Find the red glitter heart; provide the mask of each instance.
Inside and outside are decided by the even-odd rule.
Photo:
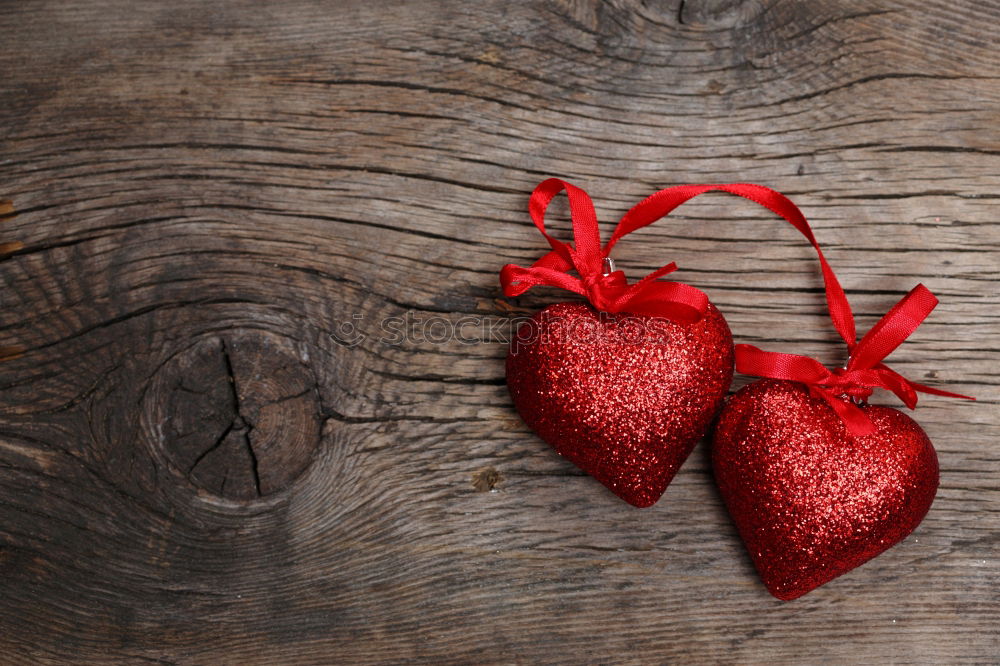
[[[812,396],[804,385],[791,381],[759,380],[738,391],[723,409],[714,435],[712,457],[716,481],[726,505],[766,587],[777,599],[792,600],[868,561],[908,536],[919,524],[931,506],[938,484],[938,460],[930,440],[914,421],[898,410],[877,406],[863,407],[875,428],[874,434],[854,437],[826,400]]]
[[[712,304],[699,322],[685,326],[662,318],[641,315],[600,313],[584,303],[562,303],[549,306],[520,326],[507,359],[507,379],[514,404],[526,423],[546,442],[625,501],[641,508],[655,504],[714,418],[731,383],[733,371],[733,344],[727,322]]]

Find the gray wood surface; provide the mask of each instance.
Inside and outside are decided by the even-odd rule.
[[[1000,173],[1000,6],[990,1],[583,0],[219,1],[0,2],[0,193],[18,212],[0,214],[0,603],[0,661],[8,663],[946,663],[1000,662],[1000,428],[996,379]],[[761,586],[713,486],[701,444],[656,507],[634,510],[560,458],[526,429],[511,406],[503,379],[504,336],[518,316],[565,297],[551,290],[505,302],[496,281],[502,263],[529,263],[546,248],[525,213],[528,193],[547,176],[561,176],[591,191],[607,234],[621,212],[656,189],[679,183],[753,181],[783,190],[806,211],[852,299],[863,331],[919,280],[942,298],[937,312],[890,360],[907,377],[978,396],[977,404],[927,396],[915,414],[937,447],[943,476],[938,498],[915,534],[879,558],[793,603],[776,602]],[[821,285],[812,251],[790,227],[747,202],[717,193],[622,242],[614,256],[633,279],[673,259],[681,266],[676,278],[703,288],[727,317],[737,340],[841,362],[844,353],[824,315]],[[433,338],[460,325],[472,341]]]

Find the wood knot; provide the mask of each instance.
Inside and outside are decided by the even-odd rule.
[[[320,439],[321,411],[314,377],[288,340],[262,331],[236,331],[200,341],[172,359],[159,370],[146,397],[154,434],[171,464],[195,486],[224,497],[240,500],[251,500],[277,492],[292,483],[310,465]]]

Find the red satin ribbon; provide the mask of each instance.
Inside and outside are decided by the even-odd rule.
[[[596,213],[591,200],[585,191],[561,180],[552,178],[541,182],[530,196],[529,211],[534,223],[553,250],[527,268],[511,264],[502,267],[500,278],[506,297],[518,296],[534,286],[554,286],[585,296],[595,308],[607,312],[623,312],[664,317],[679,323],[691,323],[701,318],[708,306],[708,299],[699,289],[683,283],[660,281],[661,277],[677,269],[673,261],[633,284],[628,284],[623,271],[604,272],[605,260],[616,243],[623,237],[663,217],[688,200],[709,191],[723,191],[754,201],[781,216],[807,238],[818,254],[827,288],[831,316],[839,331],[854,333],[854,323],[849,308],[845,312],[835,305],[846,299],[805,218],[795,205],[780,193],[763,186],[750,184],[706,185],[686,185],[664,189],[648,197],[628,211],[621,219],[608,243],[602,249]],[[544,215],[550,203],[564,189],[568,195],[575,243],[572,247],[551,237],[545,230]],[[570,274],[574,269],[579,277]]]
[[[703,292],[687,284],[658,281],[660,277],[676,270],[676,265],[672,262],[655,271],[639,282],[629,285],[622,271],[604,272],[605,262],[613,242],[602,249],[598,224],[592,201],[585,191],[555,178],[544,181],[537,186],[530,198],[529,211],[535,225],[548,242],[553,250],[527,268],[508,263],[501,269],[500,279],[506,296],[515,297],[538,285],[557,287],[585,296],[595,308],[607,312],[628,312],[663,317],[682,323],[694,322],[701,318],[707,308],[708,300]],[[544,217],[548,205],[564,189],[568,195],[575,243],[573,247],[551,237],[545,230]],[[579,278],[569,274],[575,268]]]
[[[796,381],[806,384],[814,395],[827,401],[854,435],[873,434],[874,426],[858,402],[863,403],[877,386],[893,392],[911,409],[917,405],[917,392],[974,400],[968,396],[947,392],[907,380],[881,361],[913,333],[939,302],[935,296],[920,283],[857,342],[854,318],[847,297],[800,210],[785,196],[767,187],[753,184],[687,185],[663,189],[637,204],[621,218],[610,240],[602,249],[596,214],[590,197],[581,189],[558,179],[548,179],[537,186],[530,199],[529,210],[534,223],[553,249],[527,269],[510,263],[502,268],[500,279],[506,296],[515,297],[538,285],[554,286],[583,295],[599,310],[659,316],[683,323],[698,321],[708,307],[706,294],[687,284],[657,280],[677,268],[672,262],[630,285],[621,271],[604,272],[605,259],[619,239],[659,219],[690,199],[708,191],[723,191],[754,201],[784,218],[806,237],[817,253],[823,276],[829,313],[835,328],[848,346],[849,358],[846,368],[830,370],[810,357],[764,351],[747,344],[736,345],[736,370],[744,374]],[[551,237],[544,228],[544,214],[552,200],[565,189],[569,200],[574,238],[573,247]]]
[[[875,428],[867,414],[856,403],[864,403],[876,386],[895,393],[909,409],[914,409],[917,403],[917,392],[973,400],[974,398],[933,388],[908,380],[885,365],[882,360],[908,338],[938,304],[938,299],[923,284],[918,284],[902,299],[858,342],[845,338],[849,351],[849,360],[846,367],[830,370],[810,357],[764,351],[747,344],[736,345],[736,370],[743,374],[796,381],[806,384],[812,394],[825,400],[838,414],[852,434],[860,436],[874,434]],[[845,309],[850,309],[845,298],[842,304]]]

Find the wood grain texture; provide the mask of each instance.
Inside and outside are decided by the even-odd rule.
[[[1000,225],[1000,55],[994,46],[1000,7],[986,1],[595,0],[157,1],[0,3],[0,196],[15,207],[0,206],[0,660],[9,663],[612,663],[995,663],[1000,660],[1000,424],[997,417]],[[761,586],[712,484],[705,445],[699,447],[655,508],[633,510],[555,455],[515,415],[503,381],[504,336],[518,316],[562,297],[553,291],[498,302],[497,270],[506,262],[529,263],[545,248],[526,215],[527,195],[538,181],[555,174],[590,190],[606,230],[631,204],[660,187],[686,182],[758,181],[787,193],[806,211],[853,301],[863,330],[919,280],[939,295],[943,304],[892,360],[903,375],[978,396],[975,404],[928,397],[915,414],[938,448],[943,481],[932,511],[914,535],[876,560],[792,604],[774,601]],[[741,341],[840,361],[841,350],[823,313],[819,275],[810,249],[790,228],[742,200],[713,194],[620,244],[615,257],[632,278],[675,259],[679,278],[707,290]]]

